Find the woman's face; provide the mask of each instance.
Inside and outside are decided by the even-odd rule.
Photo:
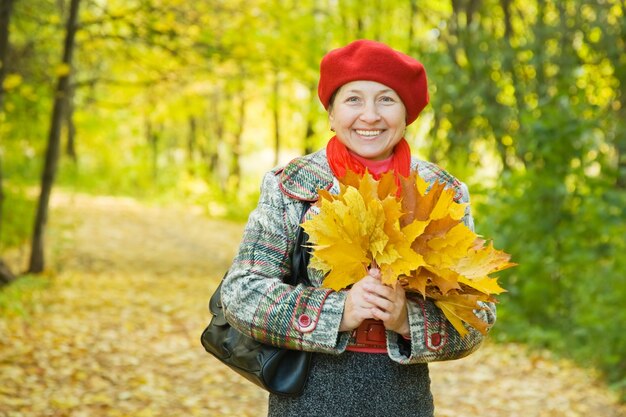
[[[392,153],[395,146],[403,137],[406,125],[406,109],[397,93],[392,89],[383,84],[372,81],[352,81],[340,87],[329,110],[329,119],[331,127],[335,132],[338,139],[351,151],[364,158],[375,160],[382,160],[388,158]]]

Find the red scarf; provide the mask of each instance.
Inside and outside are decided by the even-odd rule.
[[[348,169],[360,175],[364,174],[367,168],[362,162],[358,160],[335,135],[328,143],[326,148],[328,161],[333,174],[340,179],[345,175]],[[408,177],[411,169],[411,152],[407,141],[403,138],[395,147],[389,165],[389,170],[393,171],[396,181],[399,187],[399,176]],[[378,179],[381,175],[374,175],[374,179]]]

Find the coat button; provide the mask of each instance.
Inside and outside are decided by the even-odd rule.
[[[434,347],[436,347],[440,345],[442,340],[441,334],[439,333],[435,333],[431,335],[431,345]]]
[[[309,326],[311,323],[311,317],[306,314],[301,314],[298,319],[298,323],[301,328],[305,328]]]

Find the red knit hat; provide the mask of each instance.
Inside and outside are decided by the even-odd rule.
[[[360,80],[375,81],[383,84],[393,89],[400,97],[406,108],[407,114],[406,121],[407,125],[413,122],[429,101],[425,69],[420,62],[411,57],[393,49],[382,43],[369,40],[357,40],[344,47],[332,50],[323,57],[320,66],[320,78],[318,86],[318,95],[324,107],[328,109],[332,95],[339,88],[348,82]]]

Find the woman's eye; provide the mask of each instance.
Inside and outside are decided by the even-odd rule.
[[[393,103],[396,101],[391,97],[387,96],[383,96],[379,99],[383,102],[386,103]]]
[[[346,102],[353,103],[357,102],[359,101],[359,97],[355,96],[351,96],[346,99]]]

